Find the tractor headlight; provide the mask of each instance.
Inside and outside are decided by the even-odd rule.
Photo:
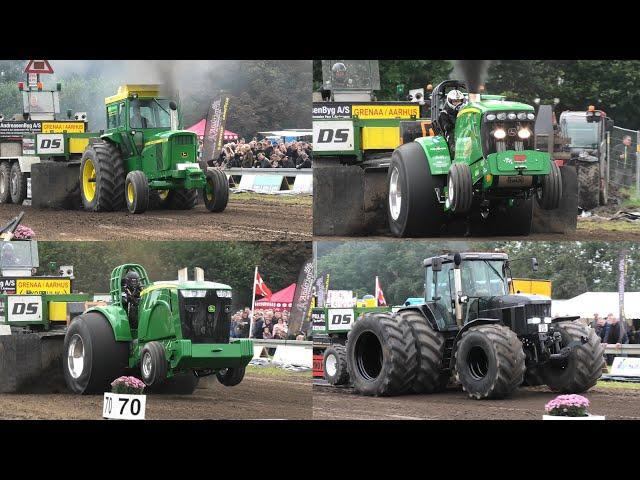
[[[515,113],[509,113],[507,116],[508,119],[511,120],[516,120],[517,116]]]
[[[531,134],[531,131],[527,128],[523,128],[518,131],[518,137],[523,140],[530,138]]]
[[[230,290],[216,290],[216,295],[220,298],[231,298],[232,296],[232,291]]]
[[[497,114],[497,119],[500,120],[506,120],[506,113],[504,112],[502,112]]]
[[[527,116],[525,112],[521,112],[517,114],[517,119],[520,120],[526,120]]]
[[[535,118],[535,114],[533,113],[528,113],[527,115],[527,119],[530,120],[534,120]]]
[[[494,137],[498,140],[501,140],[505,138],[506,136],[506,131],[502,128],[497,128],[492,132]]]
[[[485,117],[487,121],[492,121],[496,120],[496,115],[492,113],[488,114]]]
[[[544,319],[543,320],[545,324],[550,324],[552,322],[552,318],[550,317],[544,317]]]
[[[181,293],[183,297],[188,298],[204,298],[206,295],[207,290],[181,290]]]
[[[534,317],[527,319],[527,323],[530,324],[539,324],[541,323],[541,319],[538,317]]]

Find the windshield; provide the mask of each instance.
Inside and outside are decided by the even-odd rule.
[[[0,264],[2,268],[21,267],[26,267],[30,268],[38,266],[38,258],[32,258],[32,252],[30,242],[26,241],[2,241],[0,247]]]
[[[55,113],[59,113],[59,105],[57,97],[58,92],[44,91],[23,91],[23,102],[24,112],[35,113],[47,113],[51,114]]]
[[[562,126],[564,135],[571,139],[570,147],[575,148],[588,148],[593,149],[598,148],[599,141],[598,136],[598,130],[600,123],[594,122],[587,122],[585,117],[573,117],[564,121]]]
[[[352,89],[379,90],[380,86],[378,61],[374,60],[322,60],[323,80],[323,84],[324,88],[335,90],[343,89],[348,90]]]
[[[140,129],[149,128],[166,128],[171,126],[169,110],[169,100],[163,99],[139,99],[131,101],[130,108],[130,128],[136,128]]]
[[[503,261],[498,261],[483,260],[481,261],[469,261],[463,262],[461,267],[462,285],[462,294],[472,297],[480,297],[506,295],[506,283],[503,277],[502,271]]]

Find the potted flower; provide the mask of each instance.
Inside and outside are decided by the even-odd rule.
[[[552,400],[545,405],[545,415],[543,415],[543,420],[604,420],[605,416],[590,415],[587,410],[590,404],[588,399],[580,395],[571,394],[569,395],[561,395]]]
[[[111,382],[111,392],[104,392],[103,417],[113,419],[145,419],[146,397],[143,393],[145,386],[144,382],[137,378],[132,376],[122,376]]]

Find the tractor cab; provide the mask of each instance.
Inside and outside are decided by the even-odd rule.
[[[373,100],[374,96],[373,92],[380,89],[379,69],[377,60],[322,60],[322,73],[323,83],[321,92],[324,99],[339,102],[369,102]]]
[[[19,277],[32,276],[39,266],[38,248],[36,240],[13,240],[11,241],[0,241],[0,264],[2,277]]]
[[[591,105],[587,111],[566,111],[561,113],[560,118],[560,131],[563,136],[571,139],[569,146],[573,152],[576,149],[581,150],[596,150],[600,148],[607,132],[613,128],[613,120],[606,116],[605,112],[601,110],[597,110]]]

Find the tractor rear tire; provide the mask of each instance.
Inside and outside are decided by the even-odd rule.
[[[346,347],[342,345],[333,345],[325,350],[323,358],[323,375],[325,380],[332,385],[343,385],[349,383],[349,375],[347,363],[347,354]]]
[[[203,188],[203,197],[206,208],[211,212],[220,212],[224,211],[228,203],[229,195],[229,189],[228,180],[225,174],[220,170],[215,169],[213,170],[207,170],[205,172],[207,183],[213,192],[209,193]]]
[[[0,204],[11,203],[10,183],[11,171],[10,163],[7,161],[2,161],[0,164]]]
[[[587,339],[587,343],[581,344],[573,349],[568,359],[568,363],[565,368],[554,367],[550,364],[543,365],[540,370],[544,383],[554,391],[565,393],[579,393],[584,392],[595,385],[602,374],[604,363],[604,348],[594,330],[577,321],[565,322],[555,324],[562,336],[562,344],[566,345],[571,342],[578,341],[583,337]]]
[[[415,378],[412,385],[413,392],[418,393],[433,393],[444,390],[450,374],[441,372],[445,341],[443,335],[432,328],[425,317],[417,312],[408,311],[399,313],[399,314],[408,324],[414,337],[417,355],[417,368]]]
[[[526,371],[523,382],[523,386],[537,386],[542,385],[545,383],[540,371],[539,367],[529,367]]]
[[[221,370],[216,373],[216,376],[220,383],[225,386],[230,387],[238,385],[243,379],[245,374],[246,367],[245,366],[241,367],[231,367]]]
[[[168,209],[170,205],[170,200],[171,194],[170,190],[158,190],[152,189],[149,193],[149,203],[148,210],[161,210]]]
[[[151,389],[160,389],[167,380],[168,361],[167,360],[164,347],[161,342],[152,341],[145,344],[140,353],[140,368],[141,378],[146,385]]]
[[[149,205],[149,186],[147,178],[143,171],[136,170],[128,173],[125,182],[125,198],[128,211],[134,214],[144,213],[147,209]]]
[[[386,396],[399,395],[410,391],[415,380],[418,365],[415,341],[408,323],[400,316],[394,316],[384,313],[375,313],[367,315],[354,323],[352,328],[348,335],[347,352],[349,374],[353,386],[358,393],[369,396]]]
[[[10,193],[12,202],[17,205],[21,205],[27,196],[27,181],[26,176],[22,173],[19,162],[16,161],[12,164],[10,172]]]
[[[525,363],[525,355],[521,342],[513,331],[505,326],[493,324],[485,324],[471,328],[463,333],[455,352],[455,368],[456,378],[471,398],[480,399],[497,399],[507,397],[523,383],[526,368]]]
[[[470,210],[473,200],[473,186],[471,172],[468,164],[460,162],[455,162],[450,166],[448,177],[448,191],[449,207],[452,212],[456,214],[465,213]]]
[[[389,188],[387,203],[387,213],[390,229],[393,235],[399,237],[417,237],[438,235],[444,226],[446,217],[443,206],[439,202],[436,193],[436,189],[442,193],[445,185],[445,175],[431,175],[429,163],[421,146],[416,141],[402,145],[395,149],[392,155],[387,178],[387,184]]]
[[[98,212],[105,211],[119,211],[125,206],[125,170],[121,152],[117,146],[107,141],[100,141],[89,146],[82,155],[80,170],[80,188],[83,205],[86,210]]]
[[[584,210],[590,210],[599,206],[600,202],[600,166],[598,162],[579,162],[577,166],[578,180],[578,205]]]
[[[177,189],[169,192],[169,197],[168,201],[171,209],[180,210],[190,210],[194,208],[197,202],[197,190],[193,189]]]
[[[192,371],[187,371],[189,372],[178,373],[171,378],[166,380],[154,393],[164,394],[185,395],[193,394],[199,382],[199,377],[196,377]]]
[[[113,330],[109,322],[102,314],[95,312],[89,312],[76,317],[69,326],[64,339],[63,367],[66,384],[72,392],[79,394],[99,394],[110,390],[110,383],[118,377],[124,374],[128,365],[129,347],[127,342],[116,341]]]
[[[562,179],[559,167],[553,160],[550,165],[550,173],[543,176],[541,189],[536,192],[536,199],[540,207],[545,210],[554,210],[559,206],[562,195]]]

